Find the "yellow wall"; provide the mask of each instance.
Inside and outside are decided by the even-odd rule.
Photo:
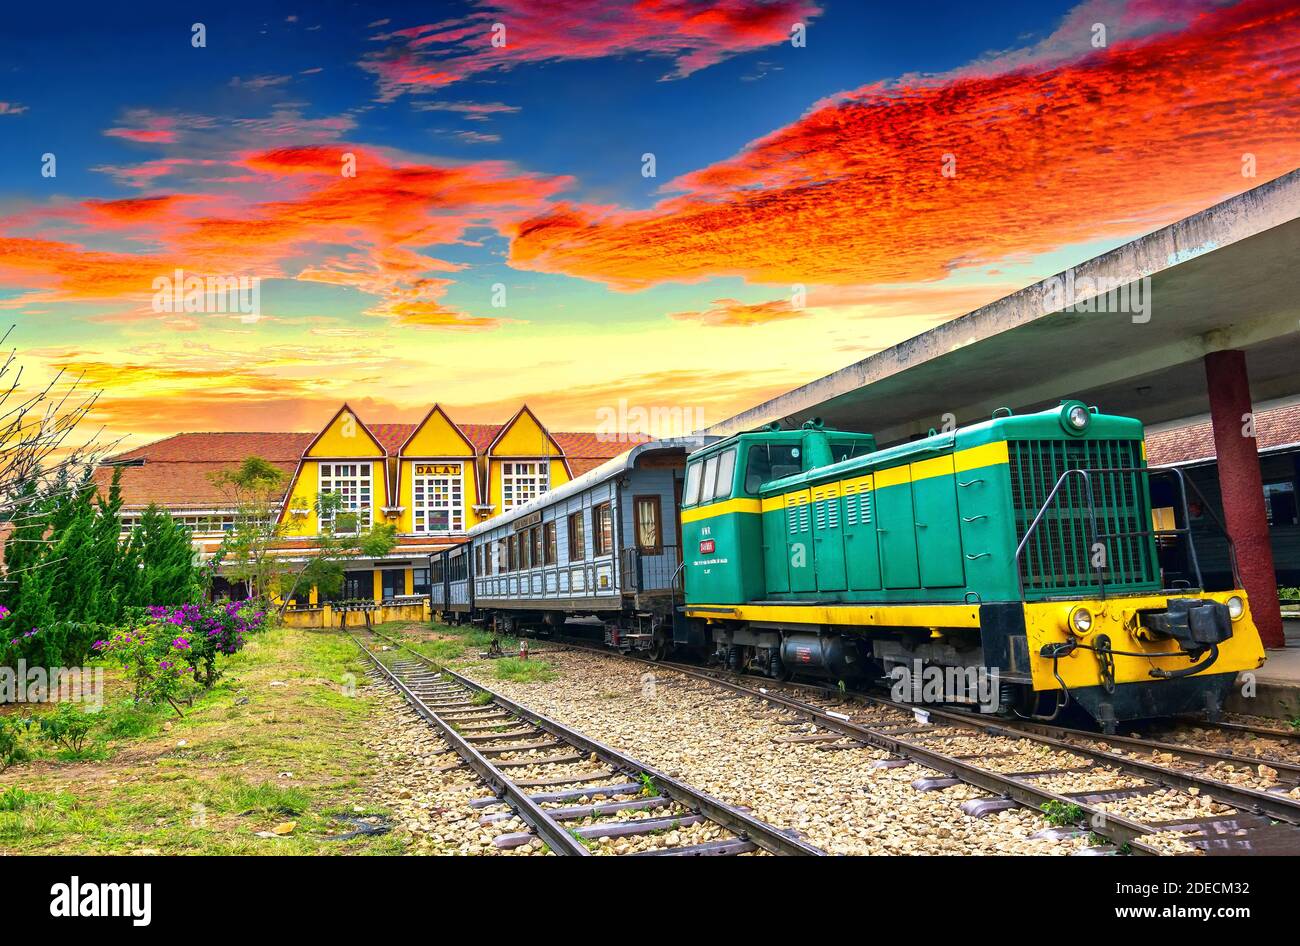
[[[372,497],[372,522],[385,522],[381,507],[386,504],[386,472],[383,449],[367,432],[359,420],[344,410],[335,418],[309,450],[300,466],[297,478],[292,485],[288,505],[282,516],[288,535],[319,535],[319,523],[314,507],[319,491],[319,460],[311,458],[369,460],[372,464],[371,499]],[[295,515],[290,511],[299,506],[307,508],[307,515]]]

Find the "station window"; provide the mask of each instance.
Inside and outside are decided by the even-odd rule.
[[[383,600],[389,600],[405,593],[405,573],[403,569],[383,569],[381,585]]]
[[[593,536],[594,554],[598,556],[609,554],[613,551],[613,535],[612,512],[610,504],[606,502],[593,507]]]
[[[1269,526],[1290,525],[1297,525],[1297,508],[1295,483],[1290,480],[1266,483],[1263,486],[1267,519]]]
[[[584,514],[582,510],[568,515],[568,538],[569,560],[573,562],[585,560],[585,541]]]
[[[430,591],[430,569],[426,568],[417,568],[413,570],[413,594],[420,595],[428,595]]]
[[[651,554],[657,554],[662,551],[662,537],[660,529],[660,502],[658,496],[637,496],[634,501],[636,520],[636,535],[637,547],[640,551]]]
[[[801,472],[802,468],[800,447],[796,444],[781,444],[759,443],[750,447],[747,461],[744,486],[746,494],[755,495],[760,491],[762,484]]]
[[[545,565],[551,565],[556,564],[557,560],[557,533],[555,521],[550,521],[543,524],[543,531],[545,551]]]
[[[511,461],[502,464],[502,511],[507,510],[524,503],[547,491],[549,487],[548,464],[544,462],[523,462]]]
[[[354,532],[368,530],[371,524],[372,486],[372,463],[319,463],[319,490],[321,494],[336,493],[343,498],[335,526],[339,532]],[[331,517],[322,517],[322,527],[329,526]]]
[[[464,529],[463,506],[463,477],[458,471],[453,474],[431,475],[416,475],[413,479],[413,528],[415,533],[441,533],[460,532]]]

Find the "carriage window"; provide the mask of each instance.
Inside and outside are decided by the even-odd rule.
[[[613,549],[613,531],[611,505],[607,502],[593,507],[593,530],[594,554],[599,555],[609,554]]]
[[[442,583],[443,577],[443,559],[440,557],[431,561],[430,571],[431,580],[436,583]]]
[[[516,538],[519,548],[519,566],[521,570],[528,570],[531,566],[530,545],[528,532],[525,531],[518,534]]]
[[[517,536],[512,536],[508,538],[509,560],[508,570],[513,572],[519,569],[519,545]]]
[[[585,559],[585,546],[584,513],[581,511],[568,515],[568,545],[570,561],[577,562]]]
[[[534,527],[530,530],[532,549],[532,556],[531,560],[534,567],[542,566],[543,562],[543,546],[542,529],[540,525]]]
[[[475,550],[475,571],[476,575],[482,575],[484,571],[484,562],[483,547],[478,545]]]
[[[700,492],[702,461],[698,461],[688,465],[687,469],[683,504],[689,506],[698,502]]]
[[[662,541],[660,529],[660,504],[658,496],[641,496],[635,498],[637,548],[643,552],[657,554],[662,550]]]
[[[554,565],[557,561],[557,539],[556,524],[553,520],[544,524],[543,528],[545,551],[545,565]]]
[[[750,447],[746,469],[745,482],[745,492],[751,495],[757,495],[762,484],[801,472],[802,466],[800,458],[801,452],[799,446],[794,444],[756,444]]]

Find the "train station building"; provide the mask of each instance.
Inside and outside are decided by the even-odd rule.
[[[381,522],[395,525],[398,543],[388,557],[350,560],[341,599],[381,602],[422,601],[428,592],[428,555],[462,540],[468,528],[566,482],[629,448],[630,443],[590,433],[550,431],[525,404],[501,424],[460,423],[435,404],[417,424],[365,420],[344,403],[317,432],[185,432],[111,457],[95,472],[96,483],[106,492],[115,468],[121,468],[123,530],[132,529],[147,506],[158,505],[192,528],[196,546],[208,558],[216,554],[225,535],[233,529],[240,509],[213,477],[255,455],[283,472],[286,491],[267,513],[279,523],[281,534],[273,554],[290,562],[302,562],[318,549],[322,528],[362,532]],[[314,508],[318,494],[339,492],[344,500],[336,522],[321,523]],[[297,603],[307,607],[322,604],[314,590],[304,591]]]

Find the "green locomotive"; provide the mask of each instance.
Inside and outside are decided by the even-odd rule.
[[[674,640],[711,649],[730,666],[781,678],[795,672],[847,680],[912,674],[933,666],[996,680],[999,707],[1045,718],[1074,701],[1109,729],[1117,720],[1217,710],[1239,671],[1260,667],[1265,656],[1242,589],[1208,593],[1199,587],[1166,588],[1154,525],[1141,422],[1099,413],[1074,400],[1058,408],[1018,417],[1002,411],[986,422],[878,451],[871,435],[825,429],[815,421],[798,430],[769,429],[735,435],[697,450],[688,459],[681,514],[686,604]]]

